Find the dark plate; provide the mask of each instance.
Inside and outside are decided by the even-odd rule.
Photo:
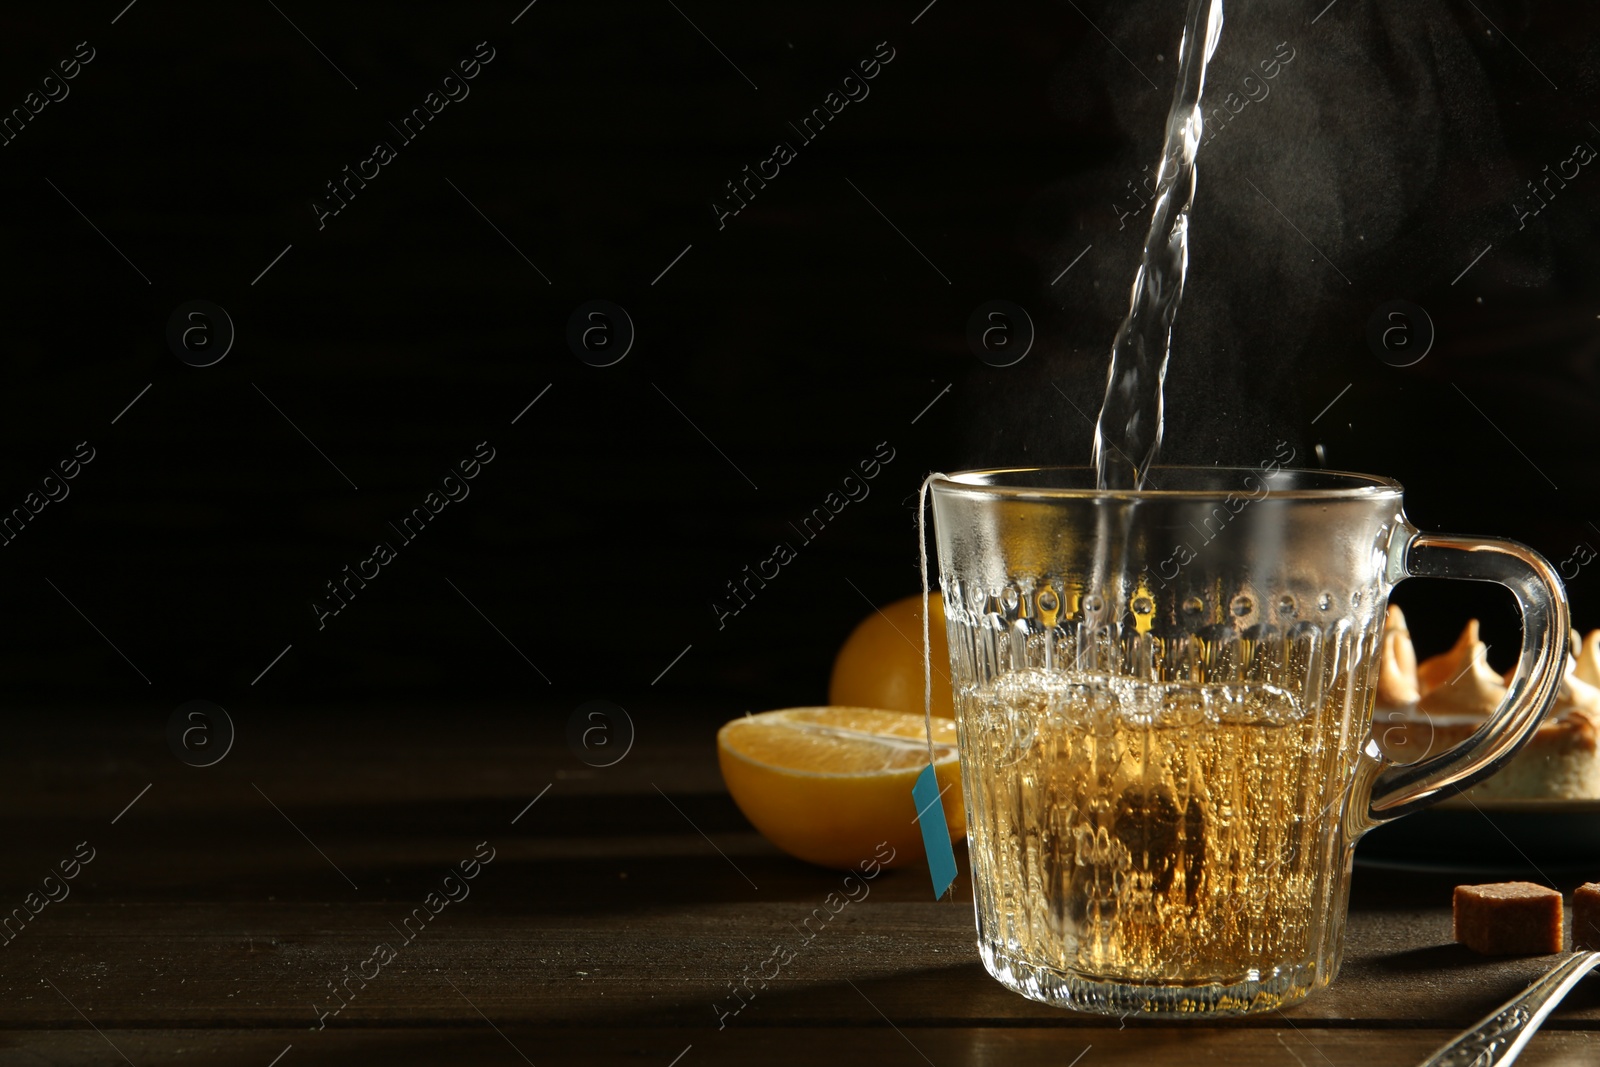
[[[1600,880],[1600,801],[1522,801],[1472,802],[1456,798],[1372,830],[1358,845],[1355,862],[1366,866],[1469,873],[1549,875],[1559,872],[1577,873],[1589,880]]]

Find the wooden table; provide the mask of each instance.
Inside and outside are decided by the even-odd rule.
[[[0,1064],[523,1064],[968,1064],[1258,1063],[1301,1067],[1409,1065],[1526,985],[1548,959],[1480,960],[1449,942],[1449,879],[1357,869],[1344,972],[1332,987],[1293,1010],[1227,1024],[1120,1022],[1048,1008],[1008,992],[985,974],[975,952],[969,880],[963,868],[955,902],[934,902],[923,870],[880,876],[867,899],[844,908],[764,991],[719,1026],[734,981],[758,967],[842,878],[783,857],[747,826],[721,787],[712,737],[723,712],[631,705],[637,743],[615,767],[588,768],[565,745],[566,707],[231,709],[239,733],[231,753],[212,768],[186,767],[166,749],[164,707],[29,715],[2,756],[6,860],[0,908],[22,907],[33,885],[86,842],[94,858],[0,950]],[[1600,991],[1581,986],[1536,1037],[1524,1064],[1594,1063],[1600,1051]],[[468,882],[444,879],[473,855],[493,856]],[[358,972],[340,1012],[330,986]],[[444,889],[463,899],[433,906],[427,894]],[[394,950],[383,964],[372,953],[381,942]]]

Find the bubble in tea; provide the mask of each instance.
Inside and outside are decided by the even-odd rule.
[[[1138,681],[1122,678],[1026,668],[957,695],[967,789],[974,816],[969,826],[976,876],[996,890],[979,904],[982,936],[1038,963],[1108,982],[1151,983],[1195,973],[1244,978],[1263,960],[1304,958],[1322,937],[1331,875],[1315,858],[1322,813],[1339,798],[1342,708],[1306,707],[1294,694],[1273,685]]]

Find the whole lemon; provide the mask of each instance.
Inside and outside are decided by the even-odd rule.
[[[837,654],[830,681],[829,700],[830,705],[875,708],[922,714],[924,710],[924,678],[922,662],[921,595],[900,599],[868,614],[857,626]],[[930,593],[930,635],[932,674],[932,715],[954,719],[953,695],[950,680],[950,660],[941,595]]]

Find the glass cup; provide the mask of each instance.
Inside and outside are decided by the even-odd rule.
[[[933,476],[931,493],[954,688],[980,954],[999,982],[1034,1000],[1102,1014],[1241,1014],[1288,1006],[1332,980],[1340,964],[1353,850],[1362,833],[1488,777],[1531,736],[1555,696],[1567,657],[1568,609],[1562,585],[1546,560],[1514,541],[1421,533],[1405,519],[1398,483],[1366,475],[1283,469],[1273,460],[1258,468],[1154,468],[1145,491],[1098,490],[1089,468],[1004,469]],[[1388,764],[1368,739],[1387,597],[1396,582],[1416,575],[1498,582],[1514,594],[1524,619],[1520,659],[1503,705],[1461,745],[1413,765]]]

